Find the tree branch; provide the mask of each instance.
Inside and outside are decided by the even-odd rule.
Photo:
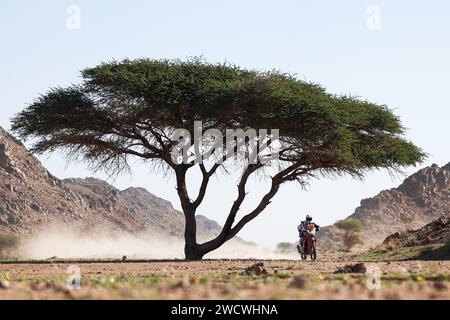
[[[244,172],[238,185],[238,196],[234,202],[223,228],[220,236],[218,237],[224,237],[228,233],[231,228],[233,224],[238,211],[246,196],[246,192],[245,187],[247,182],[250,175],[263,165],[259,164],[249,164]]]
[[[243,217],[228,233],[225,241],[226,241],[232,238],[249,222],[255,218],[270,204],[272,199],[278,191],[281,184],[287,181],[291,181],[298,177],[299,175],[303,175],[314,169],[312,168],[301,168],[301,163],[295,163],[273,176],[272,179],[271,189],[265,194],[256,208],[248,214]]]
[[[213,166],[209,171],[207,171],[203,163],[200,163],[199,165],[203,176],[201,186],[200,186],[198,195],[194,202],[193,201],[192,205],[195,209],[199,207],[199,206],[202,202],[205,196],[207,187],[209,182],[210,178],[214,173],[220,165],[221,164],[215,163]]]
[[[227,241],[232,238],[249,222],[258,216],[271,202],[271,200],[275,195],[277,193],[282,182],[273,178],[272,179],[272,183],[271,188],[268,193],[266,193],[258,205],[253,211],[246,215],[231,229],[226,238]]]
[[[185,165],[178,165],[175,169],[176,178],[177,186],[177,191],[184,213],[187,214],[191,213],[193,210],[191,201],[188,194],[186,183],[186,174],[188,167]]]
[[[246,196],[245,187],[249,177],[258,168],[263,165],[259,163],[252,165],[248,165],[242,176],[238,186],[238,198],[235,200],[220,234],[215,238],[201,245],[201,251],[208,252],[221,246],[225,242],[232,238],[249,222],[255,218],[270,204],[271,200],[278,191],[281,184],[292,179],[294,172],[301,174],[305,174],[314,168],[302,168],[302,163],[295,163],[274,175],[272,179],[271,189],[265,194],[255,209],[246,215],[233,227],[233,224],[238,211]]]
[[[220,234],[216,238],[201,245],[202,249],[208,252],[218,247],[226,241],[229,240],[227,236],[229,233],[233,224],[238,211],[245,198],[246,194],[245,187],[249,177],[255,171],[263,165],[259,163],[257,164],[249,164],[244,171],[238,185],[238,196],[234,202],[232,208],[231,208],[226,221],[224,225]]]

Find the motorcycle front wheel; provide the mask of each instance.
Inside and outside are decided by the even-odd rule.
[[[311,260],[316,260],[316,248],[315,243],[312,247],[312,248],[311,252],[312,251],[310,256],[311,258]]]

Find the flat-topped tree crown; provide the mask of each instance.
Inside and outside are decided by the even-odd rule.
[[[228,63],[214,64],[195,58],[186,61],[141,59],[108,62],[82,71],[83,83],[66,88],[55,88],[35,100],[12,120],[12,130],[23,138],[35,138],[32,151],[40,153],[63,148],[71,155],[85,160],[94,167],[119,172],[127,167],[129,157],[140,157],[152,165],[164,164],[166,168],[176,173],[178,193],[186,219],[186,256],[190,259],[198,259],[236,235],[244,225],[253,219],[268,205],[282,183],[289,181],[304,183],[306,177],[323,174],[349,174],[360,177],[368,170],[376,168],[398,169],[421,162],[425,153],[403,137],[404,130],[398,117],[387,107],[349,96],[339,96],[328,93],[320,85],[299,80],[292,75],[276,71],[264,72],[244,69]],[[231,208],[221,234],[216,238],[204,244],[196,243],[195,213],[204,198],[210,177],[227,162],[205,164],[192,162],[176,164],[170,156],[176,145],[171,136],[175,129],[183,129],[194,135],[193,121],[201,121],[204,129],[217,129],[225,137],[227,129],[279,129],[278,160],[265,163],[250,163],[246,157],[232,158],[241,163],[242,174],[238,186],[238,195]],[[249,176],[262,170],[271,165],[271,188],[254,210],[235,223],[235,217],[245,197],[245,186]],[[196,198],[192,200],[187,190],[186,172],[195,166],[199,168],[203,179]]]

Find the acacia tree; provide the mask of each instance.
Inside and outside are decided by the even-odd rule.
[[[362,244],[363,242],[360,236],[361,231],[363,226],[361,221],[357,219],[351,218],[346,219],[342,220],[336,222],[335,225],[337,228],[343,230],[342,241],[344,247],[346,251],[350,251],[356,244]]]
[[[82,83],[65,88],[55,88],[38,98],[12,119],[12,130],[23,139],[33,138],[32,151],[36,153],[52,152],[57,149],[64,149],[70,157],[83,160],[96,169],[106,169],[113,173],[118,173],[129,168],[129,157],[139,157],[152,166],[159,166],[175,174],[178,195],[185,218],[185,259],[195,260],[214,250],[233,237],[249,222],[259,215],[268,205],[283,183],[293,181],[303,184],[312,176],[349,174],[355,177],[362,177],[366,171],[377,168],[399,169],[419,162],[425,157],[421,150],[403,137],[403,128],[399,119],[385,106],[372,103],[350,96],[339,96],[328,93],[319,85],[298,80],[295,76],[275,71],[265,72],[244,69],[227,63],[213,64],[194,58],[186,61],[141,59],[108,62],[82,71]],[[198,162],[177,163],[171,155],[177,143],[171,136],[175,129],[185,129],[193,135],[193,121],[202,121],[205,130],[215,128],[224,133],[226,129],[279,129],[278,160],[249,162],[247,157],[232,157],[222,162]],[[230,208],[222,230],[214,239],[201,244],[197,243],[196,212],[204,199],[211,175],[230,172],[230,168],[241,171],[237,186],[237,195]],[[247,194],[246,185],[250,177],[259,173],[268,177],[268,191],[251,211],[244,213],[241,219],[235,219]],[[194,197],[188,191],[186,177],[188,171],[196,168],[202,174],[202,181]]]

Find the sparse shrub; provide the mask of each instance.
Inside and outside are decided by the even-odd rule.
[[[202,276],[201,278],[200,276],[199,283],[203,285],[204,285],[208,283],[212,280],[209,276]]]
[[[288,273],[284,272],[279,272],[271,276],[272,278],[281,279],[286,279],[291,277],[292,276]]]
[[[385,248],[389,251],[392,251],[398,248],[398,242],[393,241],[385,244]]]
[[[335,223],[336,227],[344,231],[342,238],[343,245],[346,251],[350,251],[356,244],[361,244],[362,240],[360,236],[360,233],[362,229],[362,224],[360,220],[351,218],[346,218],[348,219],[341,220]]]
[[[219,274],[218,277],[219,280],[224,281],[229,281],[231,278],[232,277],[228,274]]]
[[[97,281],[101,286],[109,288],[117,288],[118,284],[119,284],[118,280],[114,277],[110,276],[112,277],[108,277],[100,279]]]
[[[144,278],[143,281],[146,285],[155,285],[157,284],[161,281],[160,277],[159,277],[155,275],[151,275]]]

